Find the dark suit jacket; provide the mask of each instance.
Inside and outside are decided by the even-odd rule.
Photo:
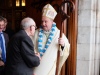
[[[19,31],[17,34],[16,34],[13,36],[8,45],[7,50],[7,56],[5,68],[5,75],[32,75],[33,73],[33,67],[35,67],[39,65],[40,64],[40,60],[39,59],[37,56],[35,56],[33,45],[31,38],[28,36],[24,30]]]
[[[3,34],[5,41],[5,46],[6,48],[9,40],[8,34],[7,34],[3,32]],[[0,66],[0,75],[3,73],[4,66]],[[2,61],[1,58],[0,61]]]
[[[5,46],[7,47],[9,40],[9,38],[8,33],[7,35],[4,31],[3,33],[5,40]]]

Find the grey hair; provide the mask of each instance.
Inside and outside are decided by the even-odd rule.
[[[4,17],[0,16],[0,21],[4,21],[5,23],[5,21]]]
[[[21,25],[22,29],[26,29],[34,24],[35,24],[35,22],[32,18],[28,17],[24,18],[21,22]]]

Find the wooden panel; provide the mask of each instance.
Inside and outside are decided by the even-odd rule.
[[[77,49],[77,0],[72,0],[75,4],[75,9],[74,13],[67,13],[70,15],[70,19],[68,21],[68,38],[70,42],[71,47],[70,48],[70,54],[68,59],[66,63],[66,71],[67,69],[66,75],[76,75],[76,59],[77,53],[76,55]]]

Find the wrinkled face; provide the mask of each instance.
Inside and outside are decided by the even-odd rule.
[[[37,29],[35,22],[31,27],[31,35],[33,36],[35,32],[36,27]]]
[[[0,21],[0,32],[2,32],[4,28],[5,24],[5,22],[4,21]]]
[[[54,21],[44,16],[42,16],[42,20],[41,24],[43,28],[43,30],[47,31],[51,30],[53,22]]]

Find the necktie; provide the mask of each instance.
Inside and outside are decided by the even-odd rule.
[[[2,55],[1,56],[3,61],[5,62],[6,60],[4,49],[2,36],[1,37],[2,33],[0,33],[0,46],[2,51]]]

